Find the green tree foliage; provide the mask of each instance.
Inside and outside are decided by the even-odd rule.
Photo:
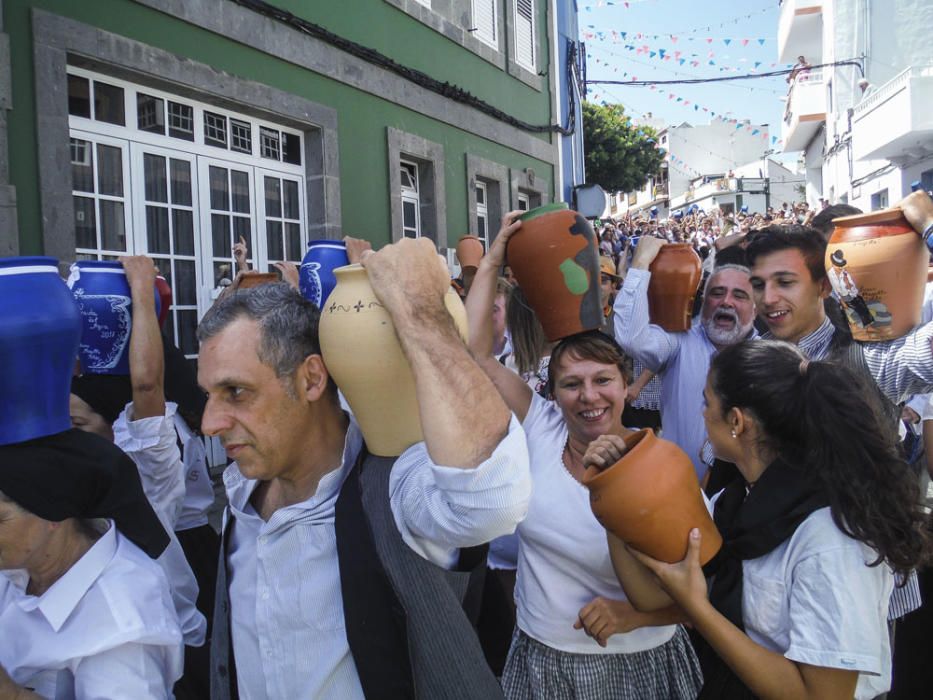
[[[656,146],[657,133],[651,127],[634,126],[621,105],[599,105],[583,102],[583,121],[586,179],[588,183],[598,184],[608,192],[629,192],[641,189],[649,177],[657,173],[663,160],[663,153]]]

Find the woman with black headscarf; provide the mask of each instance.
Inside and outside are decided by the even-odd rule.
[[[887,690],[891,679],[891,654],[886,617],[895,573],[906,573],[931,557],[930,518],[924,511],[918,488],[868,391],[848,368],[829,362],[808,361],[794,345],[769,341],[747,341],[721,351],[713,360],[704,394],[706,428],[717,457],[735,463],[741,476],[713,498],[714,519],[725,543],[708,567],[709,586],[699,565],[699,530],[692,531],[684,561],[669,565],[631,551],[660,583],[663,594],[618,541],[609,536],[618,575],[635,606],[646,609],[676,601],[702,637],[698,650],[705,678],[700,698],[873,698]],[[619,455],[613,438],[601,438],[588,454],[589,462],[602,468]]]
[[[87,698],[168,698],[182,671],[183,648],[182,635],[166,576],[154,559],[164,551],[170,539],[144,494],[135,465],[120,449],[94,434],[73,430],[16,444],[0,446],[0,692],[0,697]]]

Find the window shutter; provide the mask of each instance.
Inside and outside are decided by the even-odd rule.
[[[497,9],[496,4],[497,0],[473,0],[473,25],[475,29],[474,33],[477,38],[486,43],[497,47],[498,42],[497,27]]]
[[[516,6],[515,31],[516,55],[516,63],[532,71],[536,71],[535,61],[534,12],[534,0],[515,0]]]

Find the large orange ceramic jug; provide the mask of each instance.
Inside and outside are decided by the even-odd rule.
[[[701,261],[689,243],[664,244],[649,268],[651,276],[647,292],[650,321],[669,332],[678,332],[690,330],[693,306],[701,277]]]
[[[472,269],[475,273],[481,259],[485,253],[483,242],[478,237],[470,235],[464,235],[459,240],[456,246],[456,250],[457,258],[462,270]]]
[[[326,367],[348,402],[360,427],[370,453],[381,456],[396,456],[423,439],[413,375],[395,332],[391,317],[376,297],[364,268],[358,264],[335,268],[336,285],[321,313],[319,331],[321,350]],[[462,336],[467,337],[466,314],[462,302],[450,288],[445,297],[445,304]]]
[[[595,516],[604,527],[632,547],[656,559],[671,563],[681,561],[686,555],[689,531],[696,526],[701,530],[700,564],[705,564],[720,550],[722,539],[705,505],[693,465],[686,453],[673,443],[656,437],[651,430],[641,430],[624,438],[629,449],[617,463],[602,471],[591,465],[584,474],[583,483],[590,491],[591,507]]]
[[[827,247],[825,265],[832,288],[842,304],[854,338],[860,341],[885,341],[903,336],[919,323],[930,254],[920,237],[909,224],[899,208],[859,215],[834,219],[834,232]]]
[[[600,280],[599,254],[595,233],[587,220],[564,203],[554,203],[530,210],[521,216],[522,226],[509,240],[507,251],[507,261],[534,311],[540,320],[548,340],[553,341],[584,331],[601,328],[603,321],[599,284]]]

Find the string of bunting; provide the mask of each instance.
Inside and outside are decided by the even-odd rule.
[[[656,58],[660,61],[669,61],[673,58],[677,64],[682,66],[689,61],[692,67],[697,68],[703,63],[710,66],[716,66],[716,61],[709,59],[704,61],[694,58],[681,57],[679,50],[672,54],[666,53],[662,48],[660,52],[652,51],[644,51],[639,48],[634,55],[645,55],[649,58]],[[759,67],[765,64],[763,61],[755,61],[752,68],[747,68],[735,66],[719,66],[719,72],[722,73],[728,71],[732,73],[746,72],[753,73],[757,72]],[[612,65],[605,60],[601,61],[599,58],[588,53],[586,58],[591,58],[597,63],[601,63],[607,65]],[[780,64],[772,63],[770,68],[777,68]],[[628,44],[625,48],[631,51],[634,47]],[[618,74],[617,67],[612,70]],[[738,60],[745,62],[745,59]]]
[[[720,29],[747,19],[751,19],[760,14],[774,10],[772,2],[756,11],[730,18],[719,23],[713,23],[709,25],[692,29],[675,32],[672,34],[678,36],[708,32],[714,29]],[[641,4],[637,1],[621,2],[614,0],[597,0],[597,2],[583,5],[579,9],[588,12],[607,6],[622,6],[626,9],[630,9],[632,4]],[[653,38],[655,39],[673,35],[670,34],[658,35],[660,34],[649,35],[645,34],[644,38]]]
[[[616,63],[597,57],[592,51],[597,50],[607,55],[620,58],[627,62],[647,67],[653,70],[660,70],[674,75],[692,79],[698,77],[697,75],[680,71],[673,67],[657,66],[635,58],[629,55],[623,55],[605,47],[591,45],[587,50],[587,60],[591,60],[597,64],[604,65],[614,73],[618,73],[621,69]],[[777,90],[772,87],[764,87],[730,82],[727,86],[751,91],[768,92],[774,94],[786,94],[786,89]]]
[[[673,34],[665,35],[651,35],[638,32],[633,32],[610,30],[606,31],[600,30],[593,24],[589,24],[585,26],[593,32],[583,32],[584,38],[597,38],[603,41],[608,34],[615,39],[627,40],[630,36],[632,41],[643,41],[648,39],[657,40],[669,40],[674,44],[682,39],[688,42],[701,42],[711,45],[715,42],[722,42],[726,47],[735,44],[745,47],[753,42],[762,47],[768,42],[774,42],[774,37],[728,37],[724,38],[706,37],[686,37]]]
[[[701,111],[712,119],[716,119],[735,126],[736,131],[744,129],[754,136],[759,136],[763,139],[768,139],[768,133],[757,125],[751,124],[746,124],[742,121],[732,118],[727,118],[711,109],[667,90],[652,85],[648,88],[662,96],[667,96],[668,100],[685,107],[693,106],[694,111],[698,113]],[[609,104],[606,100],[600,98],[600,94],[594,93],[593,100],[605,106]],[[771,136],[771,146],[776,145],[778,141],[777,137]],[[633,76],[633,81],[637,78]]]
[[[669,48],[652,47],[646,44],[637,45],[633,43],[626,43],[622,36],[626,32],[617,32],[611,30],[607,32],[583,32],[583,38],[587,40],[594,38],[603,41],[608,37],[611,44],[620,45],[626,50],[637,55],[644,55],[649,58],[661,61],[672,61],[682,66],[688,63],[693,67],[698,67],[703,64],[711,66],[717,66],[715,51],[711,50],[707,51],[705,57],[698,53]],[[743,71],[756,72],[761,66],[765,65],[765,61],[753,61],[753,67],[749,69],[732,66],[720,65],[719,72],[729,71],[736,72]],[[775,68],[782,64],[771,62],[769,68]],[[740,62],[748,63],[748,59],[739,58]]]
[[[664,148],[659,146],[658,150],[665,156],[668,163],[684,175],[701,176],[706,174],[694,168],[683,159],[669,152]],[[752,132],[752,136],[760,134],[763,139],[767,139],[768,133],[756,125],[746,124],[742,121],[710,113],[713,119],[729,124],[736,125],[736,131],[744,127],[748,131]],[[700,146],[680,133],[679,139],[689,144],[698,150],[715,157],[720,155]],[[772,148],[779,148],[783,146],[783,141],[776,136],[771,136],[770,141]],[[632,119],[629,115],[625,115],[623,121],[626,126],[632,125]],[[643,137],[648,134],[642,129],[637,129],[637,135]],[[610,92],[607,96],[619,101],[617,97]],[[602,105],[608,104],[605,100],[601,100]],[[626,106],[630,111],[634,111],[631,107]],[[649,139],[649,143],[654,143],[653,139]],[[594,99],[600,97],[595,94]]]

